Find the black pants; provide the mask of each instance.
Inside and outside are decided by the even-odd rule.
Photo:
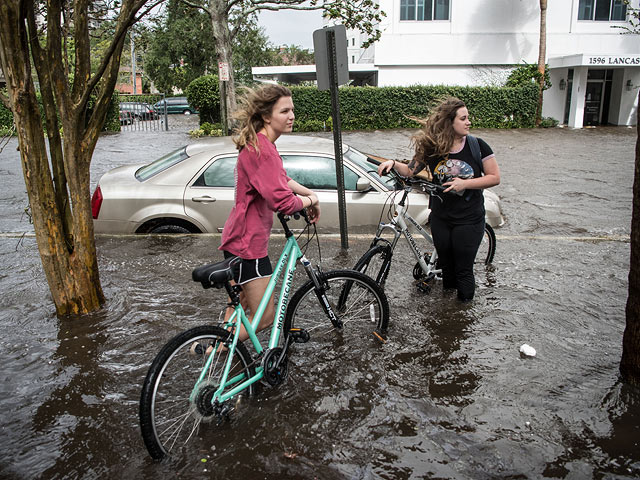
[[[432,234],[435,247],[438,253],[438,266],[442,268],[443,288],[448,289],[456,288],[459,300],[469,300],[473,298],[475,289],[475,282],[473,268],[476,255],[484,234],[484,219],[478,223],[465,225],[452,225],[432,215],[430,221]]]

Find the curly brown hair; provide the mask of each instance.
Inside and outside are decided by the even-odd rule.
[[[254,89],[246,89],[245,94],[239,99],[240,108],[234,112],[233,118],[239,122],[234,132],[233,140],[238,150],[241,150],[249,144],[258,151],[257,133],[264,127],[264,119],[270,117],[274,104],[282,97],[291,97],[292,93],[288,88],[280,85],[267,85]]]
[[[447,97],[438,100],[436,105],[432,109],[428,118],[422,119],[409,117],[423,125],[423,128],[411,138],[412,145],[415,146],[415,152],[414,159],[426,165],[426,159],[434,157],[446,157],[452,148],[455,138],[455,133],[453,129],[453,123],[460,108],[466,107],[465,103],[459,99],[454,97]]]

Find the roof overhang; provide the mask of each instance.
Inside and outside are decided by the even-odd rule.
[[[601,68],[640,67],[640,53],[635,54],[624,54],[614,55],[592,54],[578,54],[562,56],[550,57],[548,63],[550,69],[561,68],[582,67]]]
[[[272,81],[295,84],[304,81],[316,81],[316,65],[295,65],[293,66],[280,66],[252,67],[252,74],[254,79],[260,81]],[[377,76],[378,68],[372,64],[349,64],[349,78],[357,83],[368,78]]]

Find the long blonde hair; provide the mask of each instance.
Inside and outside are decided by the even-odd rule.
[[[438,157],[446,157],[450,152],[455,140],[455,133],[453,129],[453,121],[455,120],[458,110],[466,106],[460,99],[453,97],[446,97],[440,100],[432,110],[427,119],[411,118],[421,124],[424,127],[412,137],[411,141],[415,149],[414,159],[426,165],[427,158]]]
[[[233,113],[233,118],[238,121],[238,125],[235,130],[233,140],[239,151],[249,145],[258,151],[257,133],[264,127],[264,119],[271,116],[273,107],[278,100],[282,97],[291,97],[292,93],[288,88],[280,85],[267,85],[254,89],[247,89],[244,95],[239,101],[241,107]]]

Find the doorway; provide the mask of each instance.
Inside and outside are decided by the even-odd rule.
[[[586,126],[606,125],[608,121],[609,108],[613,74],[613,70],[594,70],[590,69],[588,72],[587,83],[585,95],[585,103],[583,123]]]

